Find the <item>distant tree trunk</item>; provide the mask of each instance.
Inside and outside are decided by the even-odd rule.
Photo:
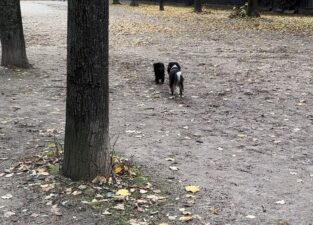
[[[258,0],[248,0],[247,16],[248,15],[250,17],[259,17],[260,15],[260,14],[258,10]]]
[[[159,0],[159,7],[160,11],[164,11],[164,0]]]
[[[63,174],[73,180],[90,180],[98,175],[109,177],[111,172],[111,164],[109,138],[109,96],[108,92],[109,88],[108,77],[108,10],[109,0],[93,0],[91,5],[90,1],[73,0],[68,0],[68,25],[67,88],[66,111],[65,140],[64,151]]]
[[[25,68],[29,68],[30,66],[27,58],[26,51],[24,36],[23,31],[22,19],[21,15],[20,2],[19,0],[0,0],[0,34],[2,50],[2,55],[1,66],[9,66]]]
[[[194,0],[194,11],[198,13],[201,12],[202,12],[202,2],[201,1],[203,0]]]
[[[187,0],[186,5],[187,6],[193,6],[194,4],[194,0]]]
[[[138,0],[131,0],[130,5],[131,6],[139,6],[138,2],[136,1]]]
[[[121,4],[119,0],[113,0],[113,4]]]

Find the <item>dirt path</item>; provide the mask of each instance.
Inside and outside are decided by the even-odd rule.
[[[313,162],[312,147],[313,143],[312,84],[313,64],[311,59],[313,51],[312,38],[270,31],[243,30],[211,28],[199,15],[188,19],[188,15],[168,17],[155,10],[151,13],[144,8],[132,9],[127,6],[111,6],[110,68],[111,96],[111,136],[120,136],[115,150],[129,157],[133,156],[142,169],[154,179],[172,187],[173,196],[181,198],[174,204],[170,215],[180,215],[178,209],[185,206],[186,200],[183,187],[189,184],[199,185],[201,190],[190,210],[202,218],[201,222],[197,220],[189,224],[239,225],[284,224],[307,225],[312,224]],[[65,75],[66,65],[66,6],[59,2],[22,2],[25,32],[29,59],[35,68],[29,71],[13,71],[0,68],[1,96],[0,119],[0,166],[3,170],[13,161],[26,154],[42,149],[53,132],[62,139],[64,130]],[[4,214],[0,216],[1,223],[42,224],[92,224],[98,221],[98,216],[86,216],[91,213],[69,210],[69,215],[60,219],[47,217],[49,210],[39,196],[23,185],[23,179],[11,179],[0,177],[0,196],[12,190],[16,193],[12,201],[0,199],[0,209]],[[157,86],[153,85],[152,62],[180,61],[186,81],[186,91],[183,99],[170,99],[167,85]],[[179,171],[172,171],[168,168],[172,163],[164,159],[170,155],[174,158]],[[215,12],[205,17],[221,17],[227,23],[226,14]],[[4,217],[6,211],[14,211],[16,215],[9,218]],[[34,217],[34,213],[41,215]]]

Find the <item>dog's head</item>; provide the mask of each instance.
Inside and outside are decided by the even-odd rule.
[[[174,66],[180,71],[181,69],[180,65],[178,64],[180,63],[174,62],[170,62],[168,65],[167,70],[168,74],[169,74],[171,70]]]
[[[164,71],[165,69],[165,68],[164,64],[159,62],[160,63],[155,63],[153,64],[154,70],[155,71]]]

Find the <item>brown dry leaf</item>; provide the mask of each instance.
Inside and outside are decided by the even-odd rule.
[[[102,176],[98,176],[92,180],[92,183],[96,184],[103,185],[107,183],[107,181],[106,177]]]
[[[115,208],[113,209],[121,210],[125,210],[125,205],[123,204],[118,204],[112,208]]]
[[[80,191],[75,191],[71,194],[74,196],[76,196],[82,194],[82,192]]]
[[[214,214],[217,215],[219,213],[219,209],[214,207],[210,207],[212,208],[209,208],[209,211]]]
[[[51,209],[51,213],[54,215],[58,216],[62,216],[62,213],[60,212],[60,208],[58,208],[58,205],[53,205]]]
[[[192,220],[194,218],[191,216],[183,216],[179,218],[179,221],[184,222],[188,222]]]
[[[196,193],[200,191],[200,190],[199,186],[195,186],[191,185],[190,186],[186,186],[185,189],[187,192]]]
[[[44,184],[40,185],[40,186],[44,192],[49,192],[51,190],[55,188],[55,184],[53,183],[51,184]]]

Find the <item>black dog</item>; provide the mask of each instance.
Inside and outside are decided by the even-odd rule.
[[[171,62],[168,64],[167,71],[169,75],[170,73],[170,71],[173,66],[176,65],[179,71],[181,71],[181,67],[180,67],[179,63],[175,62]]]
[[[155,76],[155,83],[158,84],[159,84],[160,79],[162,84],[164,83],[165,73],[165,68],[164,64],[159,62],[160,63],[155,63],[153,64]]]
[[[171,92],[171,93],[173,96],[177,86],[178,88],[179,86],[179,93],[181,98],[184,90],[184,79],[182,75],[182,72],[180,71],[180,67],[178,63],[170,67],[171,66],[169,64],[170,69],[169,70],[169,84]]]

